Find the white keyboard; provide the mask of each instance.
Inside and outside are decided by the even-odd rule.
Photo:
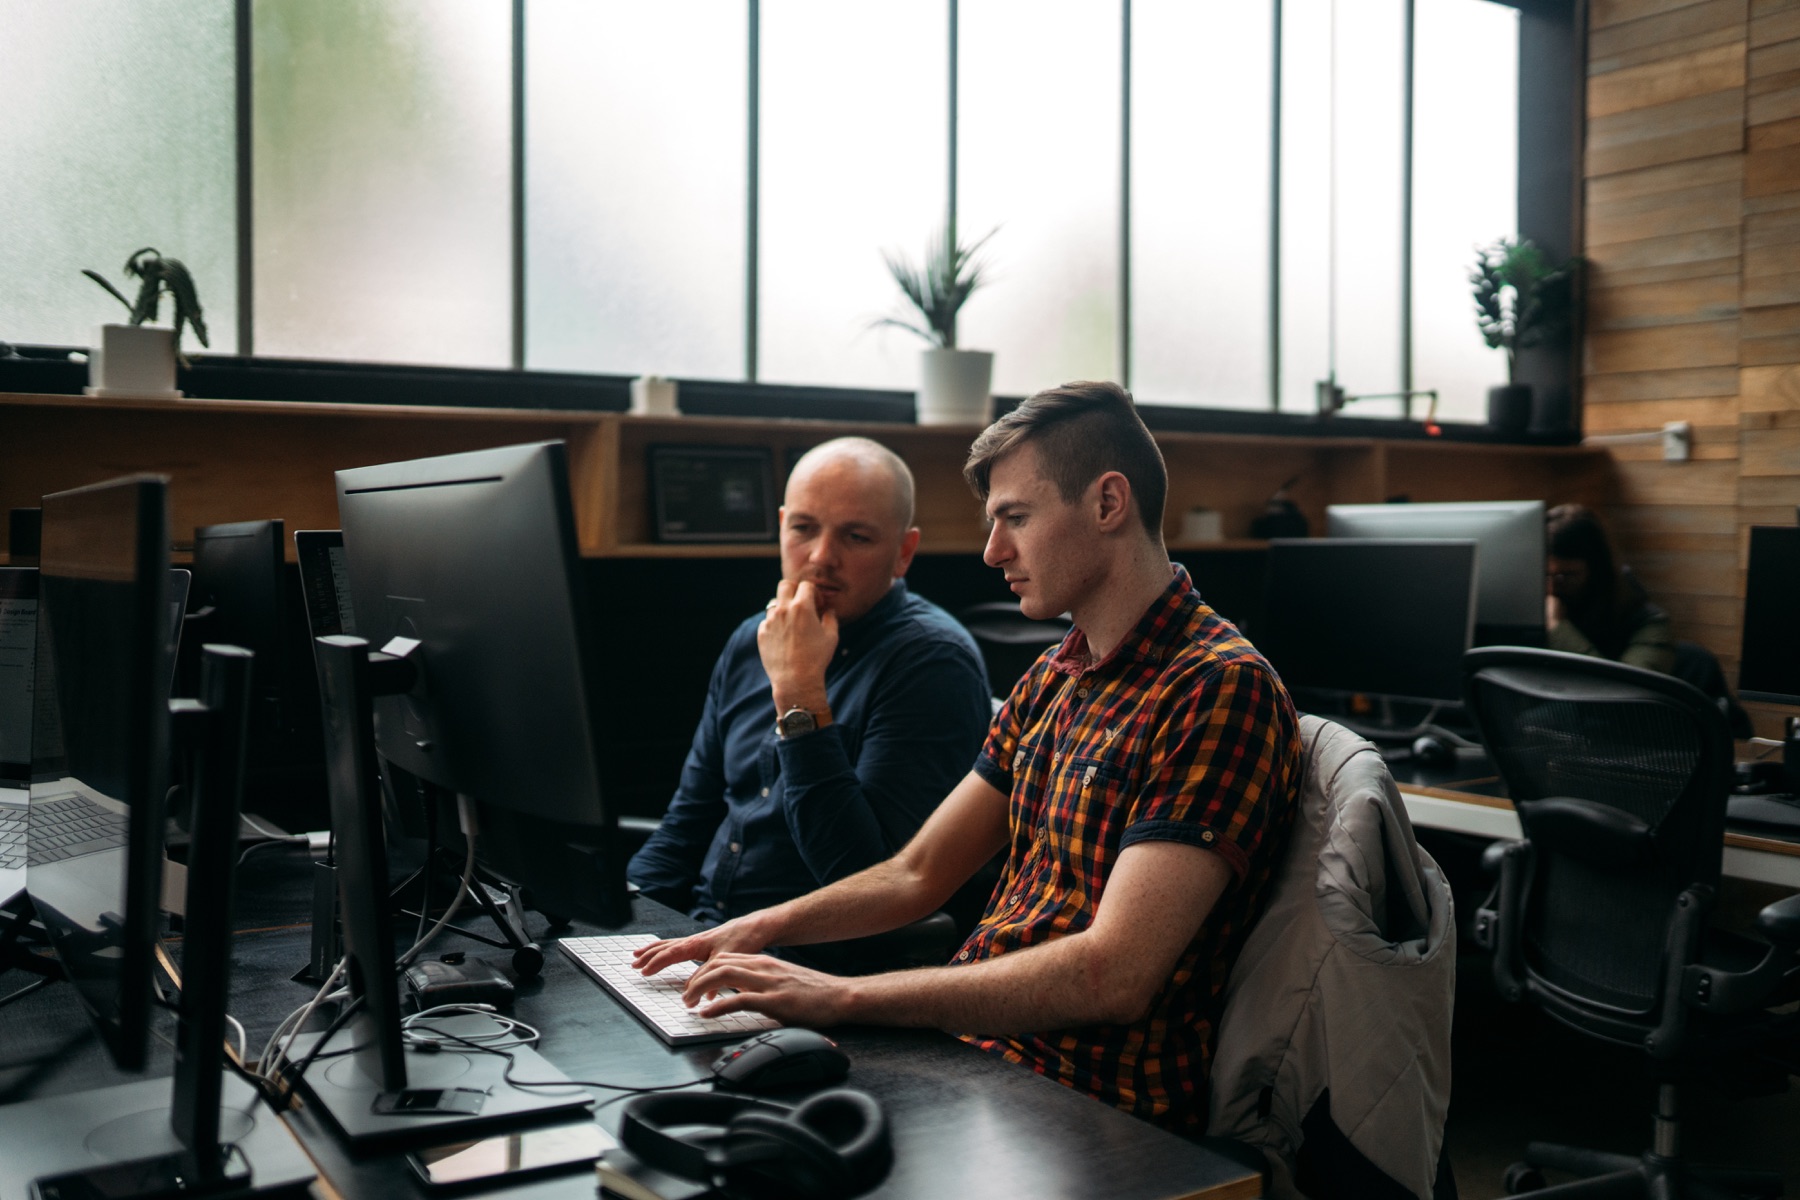
[[[651,934],[562,938],[557,945],[570,960],[587,973],[670,1046],[738,1038],[779,1027],[779,1022],[756,1012],[736,1012],[717,1018],[703,1018],[683,1004],[683,986],[700,964],[689,961],[670,965],[653,977],[644,976],[631,966],[635,950],[659,938]]]

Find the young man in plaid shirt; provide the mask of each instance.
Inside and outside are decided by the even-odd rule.
[[[964,472],[993,522],[984,560],[1003,571],[1028,618],[1071,614],[1076,628],[1025,675],[995,719],[975,767],[894,858],[800,899],[639,951],[638,967],[650,974],[677,960],[701,960],[686,995],[707,1016],[751,1008],[792,1024],[878,1023],[937,1027],[1125,1110],[1185,1133],[1203,1130],[1213,1028],[1227,975],[1262,906],[1295,810],[1301,755],[1295,711],[1274,670],[1239,633],[1203,603],[1183,568],[1170,562],[1160,532],[1167,477],[1161,455],[1123,388],[1083,382],[1039,393],[985,431],[973,446]],[[855,978],[831,977],[755,951],[879,933],[928,915],[998,851],[1006,866],[980,923],[949,966]]]

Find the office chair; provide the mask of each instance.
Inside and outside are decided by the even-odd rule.
[[[1781,1180],[1773,1173],[1696,1167],[1679,1152],[1680,1085],[1705,1075],[1749,1093],[1781,1091],[1800,1062],[1796,1017],[1767,1010],[1800,996],[1800,895],[1769,905],[1755,920],[1761,940],[1707,928],[1718,884],[1734,752],[1724,714],[1709,698],[1681,680],[1615,662],[1546,650],[1496,647],[1473,650],[1463,660],[1467,706],[1516,806],[1524,838],[1491,845],[1483,861],[1499,882],[1475,920],[1476,940],[1493,954],[1493,975],[1504,999],[1527,1001],[1579,1033],[1644,1052],[1659,1086],[1653,1148],[1641,1158],[1534,1142],[1506,1175],[1507,1191],[1549,1197],[1601,1196],[1710,1197],[1781,1194]],[[1584,1176],[1579,1182],[1544,1188],[1545,1168]]]
[[[1341,726],[1309,714],[1300,720],[1304,772],[1295,819],[1273,883],[1269,905],[1249,935],[1228,980],[1209,1081],[1209,1138],[1231,1139],[1260,1151],[1269,1195],[1341,1200],[1407,1196],[1452,1200],[1457,1193],[1443,1145],[1451,1082],[1451,1038],[1457,928],[1449,886],[1436,864],[1417,844],[1403,802],[1375,746]]]
[[[974,638],[982,655],[994,698],[1003,700],[1045,650],[1060,643],[1073,624],[1066,616],[1040,621],[1024,617],[1015,601],[998,601],[978,604],[958,610],[956,616]]]

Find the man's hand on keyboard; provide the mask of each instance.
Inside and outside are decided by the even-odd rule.
[[[742,919],[735,919],[698,934],[683,938],[653,942],[636,951],[632,965],[645,975],[653,975],[674,963],[692,961],[704,963],[717,954],[731,952],[750,954],[763,949],[768,943],[750,929]]]
[[[763,954],[723,952],[715,954],[693,973],[685,990],[684,999],[700,1016],[714,1018],[741,1011],[756,1011],[786,1024],[820,1029],[843,1023],[846,1018],[845,997],[846,980]]]

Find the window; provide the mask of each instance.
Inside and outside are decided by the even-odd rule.
[[[135,285],[120,269],[134,250],[150,245],[190,267],[214,347],[232,349],[236,323],[233,8],[229,0],[97,0],[77,5],[12,2],[0,6],[0,142],[5,178],[0,201],[0,341],[87,346],[96,325],[125,320],[127,311],[79,272],[93,268],[134,299]]]

